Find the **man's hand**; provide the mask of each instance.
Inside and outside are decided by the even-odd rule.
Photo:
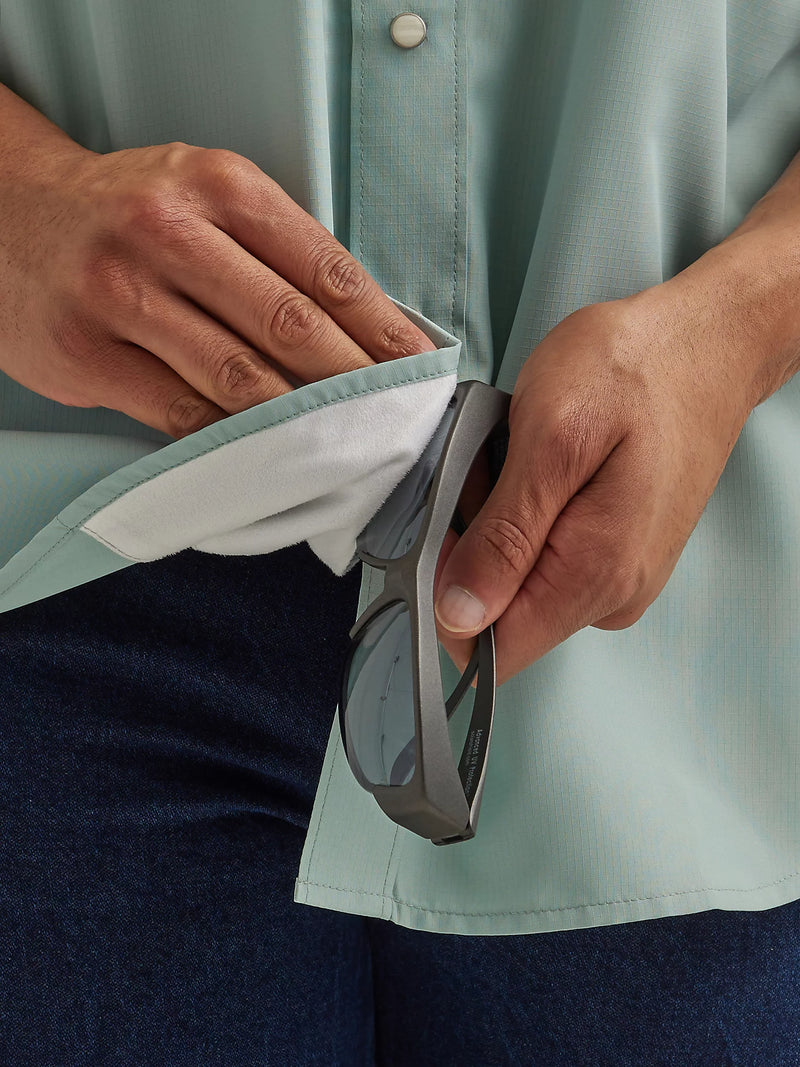
[[[582,308],[558,325],[533,352],[519,375],[511,405],[509,454],[497,485],[460,540],[450,531],[439,560],[435,590],[439,637],[460,669],[466,664],[477,632],[494,621],[499,685],[587,624],[609,630],[626,627],[638,620],[664,587],[719,478],[750,409],[789,376],[790,354],[782,361],[783,370],[765,387],[768,345],[776,358],[783,339],[765,329],[764,292],[754,292],[753,277],[767,277],[769,243],[749,237],[723,244],[673,280],[626,299]]]
[[[0,370],[37,393],[68,405],[110,407],[177,438],[308,382],[374,363],[429,350],[432,342],[397,309],[361,265],[329,233],[253,163],[233,153],[175,143],[98,155],[78,146],[7,90],[0,87],[0,116],[7,130],[14,122],[18,145],[4,141],[0,174]]]

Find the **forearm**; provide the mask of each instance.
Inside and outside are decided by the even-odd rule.
[[[800,370],[800,153],[769,192],[754,206],[740,225],[723,241],[661,288],[677,297],[671,304],[697,323],[698,364],[702,358],[705,338],[712,342],[708,347],[719,352],[721,339],[733,373],[746,385],[750,409],[765,400]],[[686,319],[682,317],[682,330],[686,331]]]

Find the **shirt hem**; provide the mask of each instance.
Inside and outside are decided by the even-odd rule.
[[[795,872],[770,884],[744,889],[707,889],[671,892],[649,897],[558,907],[472,913],[435,909],[396,899],[386,895],[296,879],[294,900],[298,903],[369,917],[383,918],[407,928],[430,932],[480,936],[503,936],[588,928],[650,919],[692,914],[709,910],[740,911],[760,911],[787,904],[800,899],[800,872]]]

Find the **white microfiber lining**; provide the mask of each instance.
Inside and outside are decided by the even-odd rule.
[[[120,554],[135,561],[155,560],[188,547],[223,555],[264,554],[303,541],[339,576],[353,563],[357,535],[420,456],[441,419],[456,386],[456,373],[387,388],[327,405],[235,440],[168,470],[130,490],[94,515],[81,529]]]

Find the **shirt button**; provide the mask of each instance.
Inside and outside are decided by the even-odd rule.
[[[411,13],[403,13],[396,16],[390,24],[390,34],[394,43],[399,47],[406,49],[411,49],[417,47],[425,40],[427,33],[426,23],[419,15]]]

